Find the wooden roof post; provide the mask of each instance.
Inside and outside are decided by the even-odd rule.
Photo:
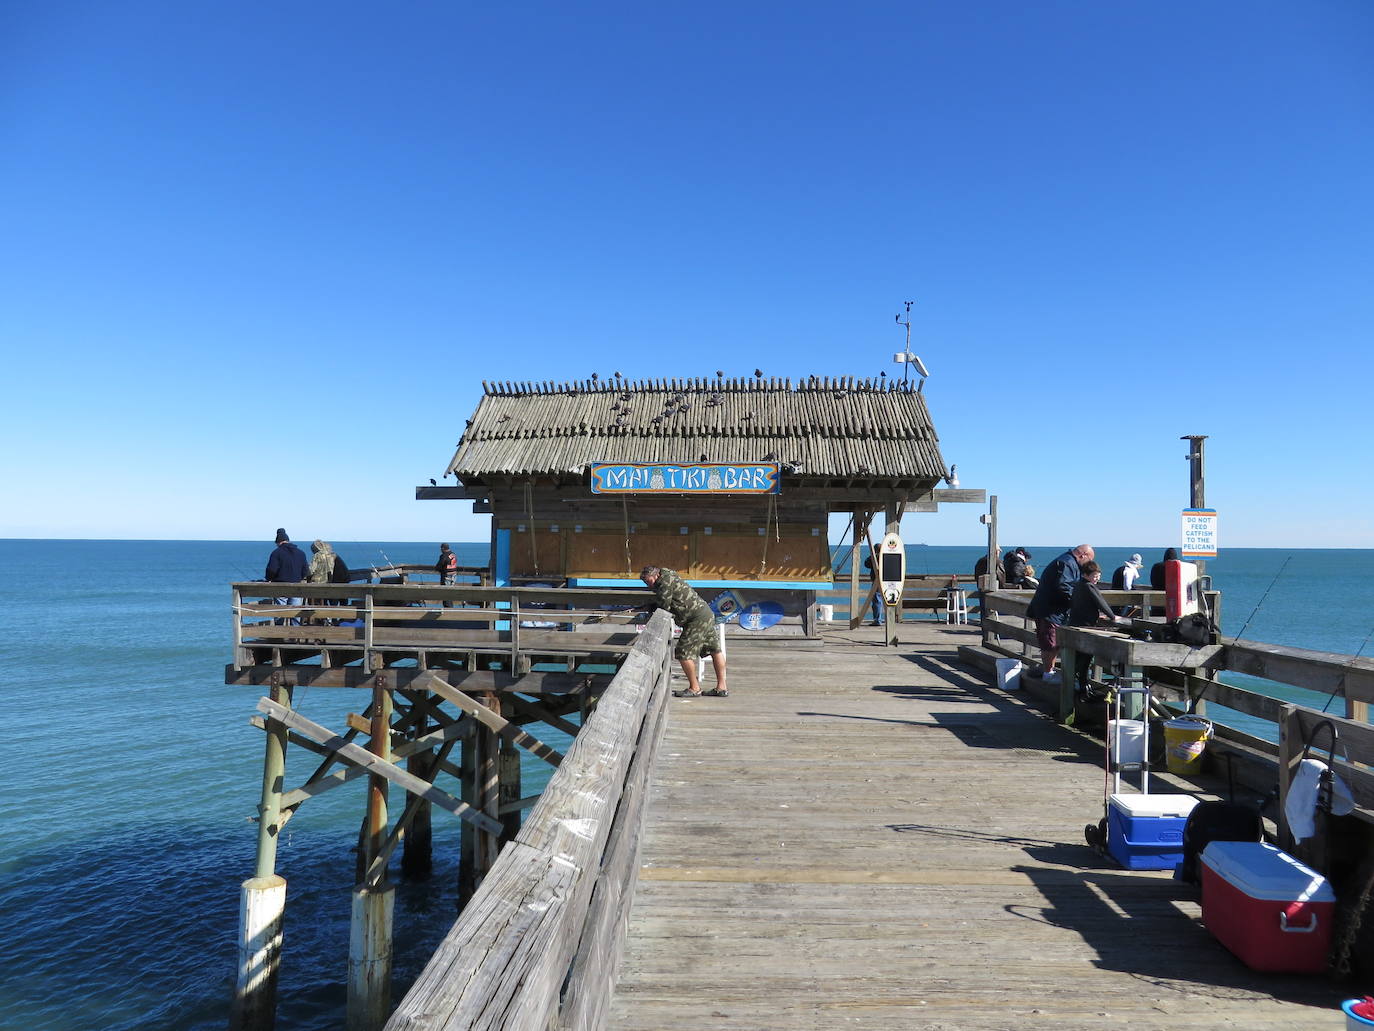
[[[992,494],[989,498],[989,511],[982,517],[987,526],[987,572],[978,586],[983,595],[980,601],[980,622],[982,629],[983,646],[988,647],[990,643],[990,636],[987,617],[989,609],[987,594],[1000,587],[996,573],[1000,549],[997,530],[997,496]]]
[[[902,614],[900,598],[896,605],[884,605],[884,628],[885,642],[892,647],[898,644],[898,628]],[[905,507],[904,502],[891,502],[886,505],[886,515],[885,534],[896,534],[900,539],[900,523]],[[878,560],[875,556],[874,561],[876,570]]]

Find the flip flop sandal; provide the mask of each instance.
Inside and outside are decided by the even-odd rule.
[[[708,697],[729,697],[729,690],[724,690],[717,688],[713,688],[713,689],[702,692],[702,695]]]
[[[674,690],[672,693],[674,697],[683,698],[696,698],[704,696],[702,691],[693,691],[686,689]],[[705,694],[710,694],[713,692],[705,692]]]

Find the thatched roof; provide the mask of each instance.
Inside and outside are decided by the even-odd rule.
[[[589,464],[600,462],[781,462],[784,474],[802,478],[860,478],[868,480],[938,481],[946,471],[923,395],[909,386],[882,379],[811,377],[796,384],[782,379],[698,379],[581,381],[568,383],[489,383],[447,469],[465,483],[506,476],[581,474]]]

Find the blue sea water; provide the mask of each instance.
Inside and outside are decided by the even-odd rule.
[[[233,984],[239,884],[253,872],[263,735],[249,725],[259,692],[222,684],[231,636],[230,581],[260,578],[270,545],[252,542],[2,541],[0,559],[12,585],[0,614],[0,688],[12,714],[9,746],[0,753],[0,776],[8,787],[2,865],[8,881],[0,903],[0,1029],[218,1030],[224,1027]],[[278,867],[290,884],[278,1025],[284,1031],[322,1031],[342,1025],[354,843],[362,808],[358,793],[343,789],[314,799],[285,827]],[[1366,645],[1374,616],[1374,551],[1233,549],[1207,567],[1224,594],[1223,629],[1257,640],[1352,654]],[[414,979],[456,913],[457,827],[436,815],[436,871],[427,882],[397,882],[396,996]],[[371,542],[335,545],[351,566],[435,561],[436,545]],[[306,688],[295,700],[305,715],[334,727],[363,704],[355,692]],[[908,566],[914,572],[971,571],[981,549],[912,546]],[[462,564],[484,563],[486,544],[457,546]],[[1131,550],[1102,548],[1098,561],[1113,569]],[[1064,547],[1033,547],[1038,566]],[[288,766],[289,784],[309,772]]]

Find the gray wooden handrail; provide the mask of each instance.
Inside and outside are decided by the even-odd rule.
[[[388,1031],[502,1029],[542,1031],[551,1027],[598,1027],[608,1003],[636,869],[639,832],[652,762],[666,718],[672,621],[662,610],[653,616],[561,763],[515,840],[509,843],[428,964],[387,1023]]]

